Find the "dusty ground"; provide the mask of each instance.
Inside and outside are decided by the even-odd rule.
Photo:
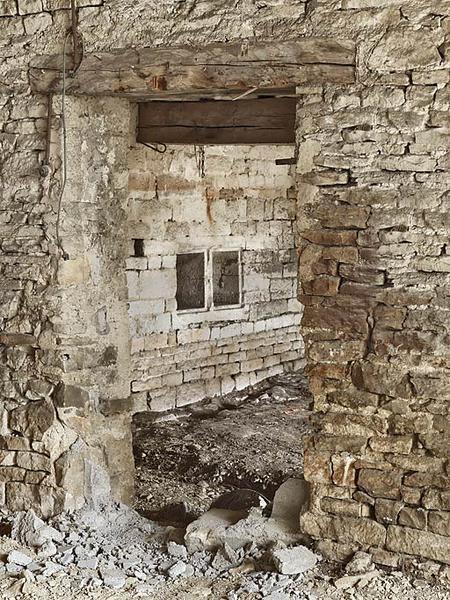
[[[153,518],[164,508],[174,504],[184,502],[188,511],[197,516],[208,508],[212,500],[225,491],[235,488],[249,488],[261,492],[270,499],[283,481],[302,472],[303,447],[302,436],[309,430],[310,396],[303,374],[290,374],[273,378],[246,392],[232,395],[165,416],[163,421],[158,420],[158,415],[143,413],[136,416],[134,424],[134,437],[136,469],[137,510]]]

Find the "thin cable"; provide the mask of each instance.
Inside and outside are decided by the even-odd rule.
[[[56,228],[56,240],[58,248],[60,249],[64,259],[67,256],[63,249],[60,238],[60,225],[62,201],[66,185],[67,177],[67,137],[65,115],[66,80],[66,56],[67,42],[72,33],[68,32],[65,37],[63,51],[62,87],[61,102],[61,120],[63,144],[62,145],[62,177],[61,188],[58,201]]]

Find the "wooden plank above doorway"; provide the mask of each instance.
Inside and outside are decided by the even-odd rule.
[[[354,41],[323,38],[303,38],[293,41],[274,41],[251,44],[220,44],[201,47],[124,49],[108,52],[96,52],[85,55],[79,68],[74,76],[66,78],[66,93],[82,95],[114,95],[127,97],[136,100],[177,100],[188,96],[191,100],[238,93],[253,88],[261,90],[281,90],[305,83],[334,83],[345,84],[354,82],[355,46]],[[38,57],[30,67],[30,80],[33,91],[43,93],[61,91],[62,77],[62,55]],[[69,73],[71,66],[71,59],[67,56],[67,68]]]
[[[254,100],[186,102],[156,102],[140,103],[139,110],[137,141],[143,143],[196,144],[293,144],[295,140],[295,124],[296,98],[259,98]]]

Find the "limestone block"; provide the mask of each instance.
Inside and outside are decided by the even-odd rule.
[[[402,72],[412,69],[422,69],[426,67],[438,67],[441,61],[441,58],[437,48],[439,44],[430,34],[420,30],[409,29],[405,28],[401,29],[397,28],[383,37],[373,51],[368,62],[368,67],[378,72],[390,72],[394,71]]]
[[[58,387],[55,396],[55,405],[59,407],[73,407],[81,410],[82,411],[86,410],[90,403],[90,397],[88,391],[77,386],[61,383]]]
[[[358,549],[358,545],[354,544],[340,544],[336,542],[329,540],[319,540],[316,545],[317,550],[321,555],[330,560],[342,562],[346,562],[350,560]]]
[[[430,511],[428,514],[428,529],[434,533],[444,536],[450,536],[450,512],[438,511]]]
[[[376,498],[375,503],[375,517],[377,521],[385,525],[396,524],[400,512],[404,506],[403,502],[381,498]]]
[[[349,487],[355,487],[356,472],[355,465],[355,457],[347,453],[342,453],[340,454],[335,454],[331,457],[332,467],[332,479],[334,484],[338,486]]]
[[[15,0],[3,0],[0,6],[0,15],[3,16],[13,16],[17,14],[17,5]]]
[[[427,520],[428,514],[426,510],[422,508],[405,507],[400,511],[398,523],[403,526],[422,530],[427,528]]]
[[[371,495],[377,497],[397,500],[401,498],[400,490],[402,481],[402,477],[401,473],[393,471],[385,471],[374,469],[361,469],[359,473],[357,481],[358,487],[362,489]]]
[[[386,548],[394,552],[410,554],[450,564],[450,538],[433,533],[405,527],[395,526],[388,526],[386,542]]]
[[[51,472],[51,462],[50,458],[42,454],[36,453],[21,452],[17,452],[15,461],[17,466],[28,470],[37,471],[42,471]]]
[[[329,517],[322,514],[315,514],[308,512],[300,516],[300,524],[301,530],[316,539],[331,539],[344,544],[354,544],[380,546],[384,544],[386,533],[385,528],[380,524],[372,520],[365,518],[356,518],[345,516],[337,516]]]
[[[366,283],[372,285],[383,285],[385,281],[385,276],[384,272],[378,270],[357,265],[351,265],[341,264],[339,267],[339,275],[345,278],[358,283]]]
[[[450,490],[440,490],[432,488],[425,491],[422,499],[422,503],[424,507],[428,509],[439,510],[450,510]]]
[[[321,501],[321,507],[325,512],[337,515],[343,515],[353,517],[360,517],[362,512],[362,506],[360,503],[350,499],[337,499],[324,497]]]
[[[174,409],[176,405],[176,389],[159,388],[150,392],[148,398],[148,405],[151,410],[157,412],[165,411]]]
[[[392,433],[401,435],[414,433],[425,434],[432,430],[432,415],[420,413],[416,413],[412,416],[391,415],[390,420],[390,429]]]
[[[22,15],[41,12],[43,8],[41,0],[18,0],[19,15],[20,14]]]
[[[331,456],[329,452],[313,451],[305,448],[303,468],[305,480],[314,483],[332,483]]]
[[[421,501],[422,494],[422,490],[417,488],[410,488],[403,486],[401,490],[401,496],[403,501],[408,504],[413,505],[420,505]]]
[[[46,518],[54,514],[62,509],[64,500],[64,493],[48,486],[26,484],[18,482],[10,482],[6,484],[6,502],[11,511],[26,511],[32,507],[39,516]]]
[[[42,440],[43,435],[51,426],[55,419],[55,411],[51,401],[43,399],[29,403],[25,406],[14,409],[10,414],[9,426],[14,431],[16,431],[33,440]]]
[[[126,269],[129,270],[134,270],[138,271],[147,269],[147,258],[145,257],[131,257],[126,259]],[[157,268],[159,268],[159,264]]]
[[[442,474],[430,473],[415,473],[404,476],[404,481],[405,485],[412,487],[418,487],[433,486],[437,488],[443,489],[450,488],[450,478]]]
[[[402,157],[386,157],[380,158],[380,164],[381,168],[391,171],[401,171],[424,172],[431,172],[435,170],[437,165],[436,160],[422,155],[406,155]]]
[[[389,453],[398,453],[407,455],[411,452],[413,443],[413,435],[406,436],[373,437],[369,440],[369,444],[372,450],[376,452]]]
[[[382,434],[387,432],[387,421],[377,416],[334,413],[324,415],[322,422],[322,429],[325,434],[333,434],[343,436],[369,437],[380,433]]]
[[[4,483],[13,481],[17,482],[21,482],[25,480],[26,470],[22,468],[15,466],[0,466],[0,482]]]
[[[172,298],[176,295],[176,272],[172,268],[163,270],[141,271],[139,277],[139,297],[143,299]]]

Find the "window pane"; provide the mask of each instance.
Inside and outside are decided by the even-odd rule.
[[[176,295],[177,307],[179,310],[205,308],[205,272],[204,253],[189,253],[187,254],[181,254],[177,255],[176,267],[177,273],[177,291]]]
[[[213,300],[215,306],[223,306],[240,304],[240,288],[239,265],[239,251],[213,252]]]

